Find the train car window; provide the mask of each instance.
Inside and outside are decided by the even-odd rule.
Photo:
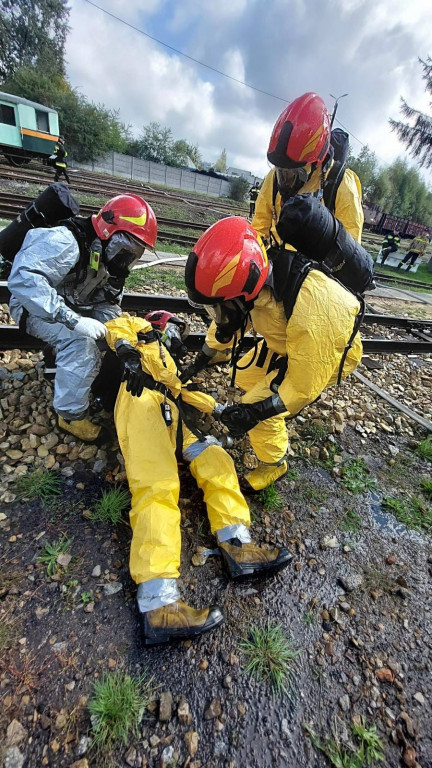
[[[0,104],[0,123],[12,126],[16,126],[15,111],[13,107],[4,104]]]
[[[37,126],[38,130],[50,133],[49,132],[49,122],[48,113],[42,111],[36,110],[36,118]]]

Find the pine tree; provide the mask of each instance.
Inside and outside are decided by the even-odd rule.
[[[401,112],[408,120],[413,121],[413,124],[395,121],[391,119],[390,122],[393,130],[395,130],[399,138],[406,146],[411,155],[416,159],[419,165],[428,168],[432,167],[432,116],[427,115],[409,106],[402,97],[402,103]],[[425,61],[419,59],[423,69],[423,78],[426,82],[426,91],[432,95],[432,59],[429,55]]]
[[[227,156],[226,149],[223,149],[220,156],[216,162],[214,166],[214,170],[221,173],[225,173],[227,168]]]

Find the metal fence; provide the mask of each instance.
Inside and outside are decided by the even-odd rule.
[[[83,169],[115,175],[130,179],[211,195],[217,197],[228,197],[230,190],[230,182],[182,169],[159,164],[115,152],[111,152],[91,163],[79,163],[71,160],[70,166]]]

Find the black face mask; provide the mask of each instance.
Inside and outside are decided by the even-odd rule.
[[[211,305],[205,305],[205,309],[211,318],[216,323],[217,329],[215,335],[216,340],[220,343],[226,343],[230,342],[236,332],[246,325],[247,317],[253,306],[253,302],[247,302],[242,298],[238,298],[227,301]]]
[[[131,236],[124,232],[118,232],[113,235],[105,245],[103,256],[104,262],[108,271],[113,277],[124,280],[130,272],[132,267],[141,257],[144,252],[145,248],[144,244],[136,241]]]
[[[309,173],[305,167],[301,167],[292,169],[276,168],[275,170],[278,190],[281,196],[284,201],[290,197],[294,196],[302,188],[309,178]]]

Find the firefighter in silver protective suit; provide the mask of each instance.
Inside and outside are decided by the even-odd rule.
[[[128,194],[115,197],[108,201],[98,213],[88,218],[74,217],[51,229],[41,228],[31,229],[27,234],[20,250],[15,257],[9,279],[11,317],[28,333],[44,341],[55,350],[57,369],[54,386],[54,405],[60,428],[87,442],[100,442],[102,438],[101,427],[92,423],[88,416],[90,389],[99,371],[101,359],[99,345],[105,345],[106,330],[104,323],[119,316],[121,312],[120,305],[125,279],[132,267],[141,257],[146,247],[154,248],[157,236],[157,222],[153,211],[146,201],[137,195]]]

